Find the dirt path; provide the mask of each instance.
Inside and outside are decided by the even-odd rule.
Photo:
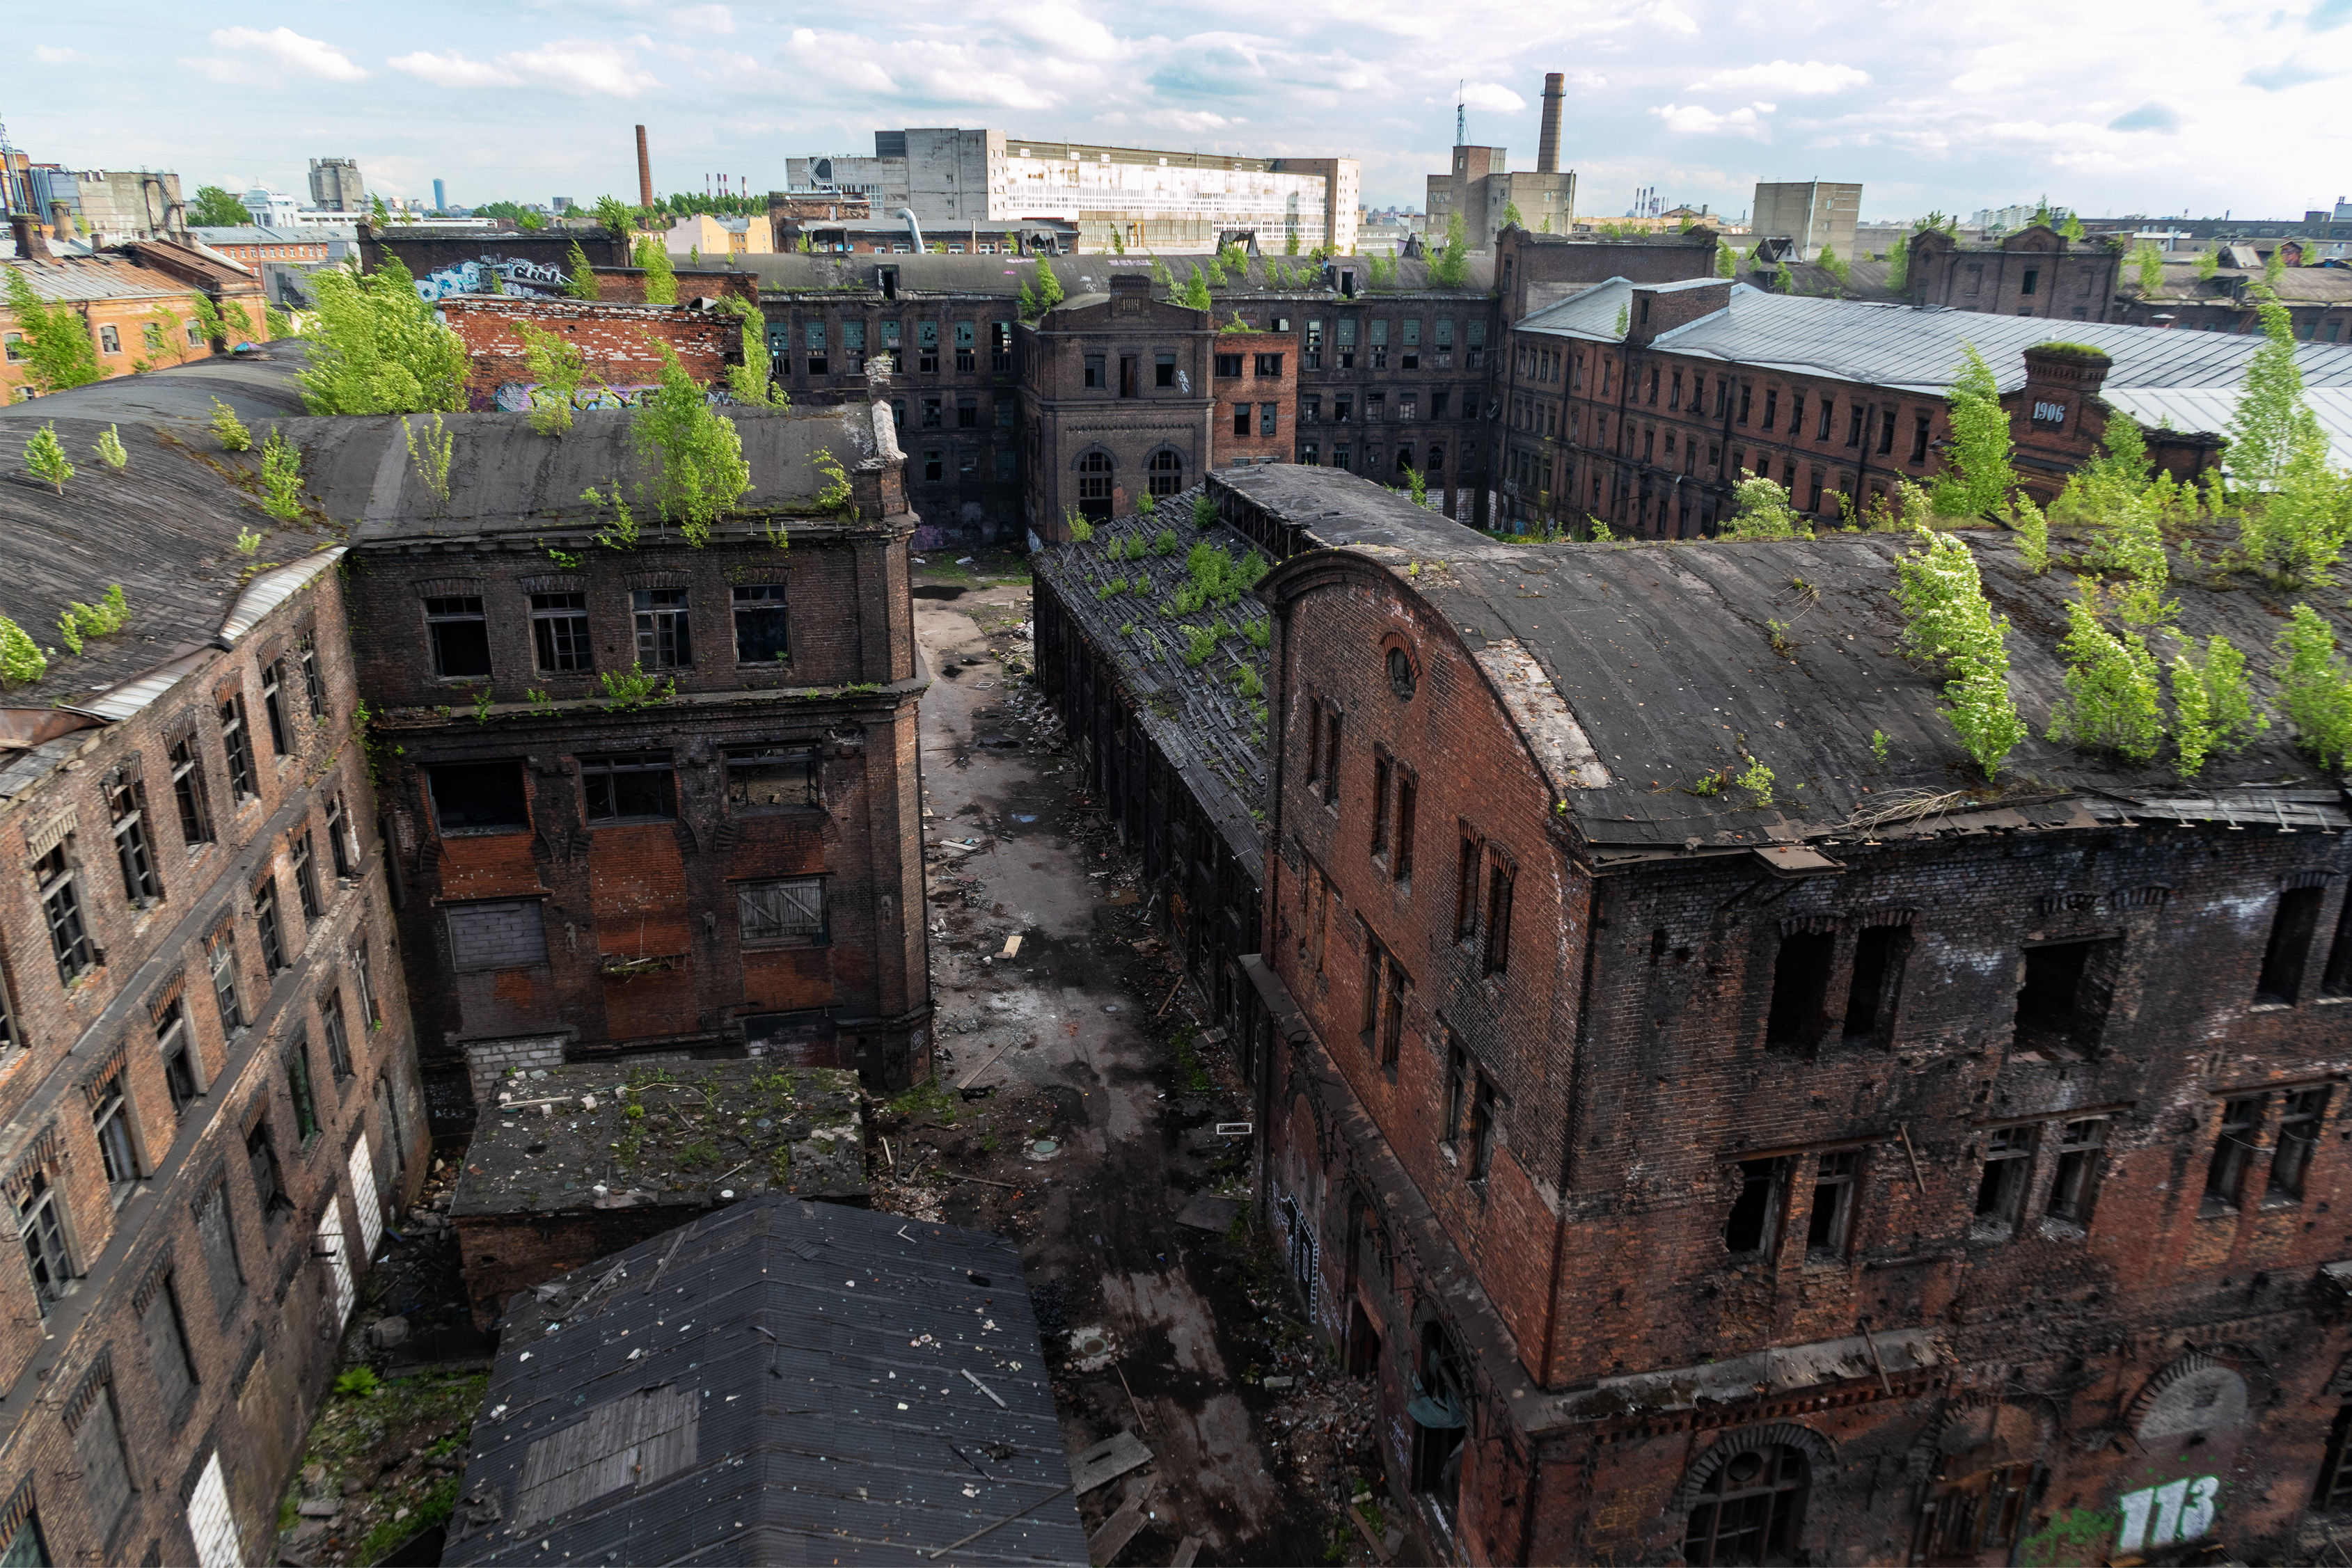
[[[916,635],[941,676],[924,702],[922,758],[932,857],[932,963],[946,1084],[979,1069],[989,1100],[959,1107],[959,1129],[929,1128],[948,1169],[1015,1179],[1011,1186],[949,1183],[944,1218],[1020,1235],[1031,1287],[1063,1305],[1068,1327],[1106,1329],[1116,1358],[1091,1372],[1056,1362],[1066,1432],[1073,1453],[1129,1427],[1155,1452],[1150,1524],[1118,1559],[1124,1563],[1170,1563],[1185,1535],[1200,1538],[1202,1563],[1324,1561],[1331,1505],[1285,1471],[1265,1412],[1279,1402],[1257,1379],[1307,1369],[1296,1325],[1286,1346],[1279,1289],[1254,1275],[1254,1251],[1216,1232],[1178,1226],[1175,1216],[1196,1192],[1246,1181],[1245,1147],[1215,1137],[1213,1123],[1249,1114],[1237,1088],[1211,1087],[1162,1038],[1190,1015],[1187,995],[1154,1019],[1175,975],[1150,930],[1130,862],[1076,790],[1077,765],[1055,748],[1033,688],[1013,680],[997,655],[1011,647],[1002,631],[1028,618],[1027,587],[971,586],[950,600],[939,584],[918,591]],[[1126,1494],[1117,1482],[1084,1500],[1089,1529]]]

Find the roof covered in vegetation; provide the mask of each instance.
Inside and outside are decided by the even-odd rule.
[[[445,1563],[932,1563],[951,1544],[955,1563],[1082,1563],[1087,1556],[1037,1325],[1014,1245],[994,1235],[772,1194],[707,1217],[519,1295],[510,1311],[442,1559]]]
[[[651,1206],[705,1207],[717,1197],[740,1197],[771,1190],[837,1199],[866,1192],[860,1094],[854,1071],[784,1067],[755,1059],[676,1061],[656,1065],[573,1063],[505,1079],[480,1114],[451,1204],[451,1218]]]

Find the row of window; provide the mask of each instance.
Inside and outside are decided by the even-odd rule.
[[[1395,448],[1392,467],[1396,484],[1404,484],[1407,474],[1419,471],[1434,482],[1447,471],[1445,444],[1433,441],[1422,449],[1422,460],[1417,465],[1414,460],[1415,445],[1412,441],[1400,441]],[[1360,471],[1375,478],[1379,476],[1382,447],[1368,442],[1360,448],[1349,441],[1338,441],[1331,445],[1329,466],[1343,471],[1357,471],[1360,454]],[[1323,447],[1319,440],[1306,440],[1299,443],[1297,461],[1303,466],[1325,465]],[[1464,443],[1462,448],[1465,465],[1475,459],[1475,444]]]
[[[1362,394],[1362,423],[1381,423],[1388,419],[1390,406],[1386,392],[1372,392]],[[1336,393],[1331,396],[1330,423],[1338,425],[1355,422],[1358,404],[1354,393]],[[1419,392],[1402,391],[1396,393],[1395,416],[1400,423],[1421,419]],[[1301,424],[1323,423],[1323,399],[1318,393],[1300,397],[1298,420]],[[1444,420],[1454,417],[1450,391],[1437,388],[1429,393],[1429,419]]]
[[[1237,379],[1243,377],[1245,360],[1250,363],[1252,377],[1261,380],[1279,380],[1284,372],[1285,354],[1261,352],[1249,355],[1239,353],[1218,353],[1213,356],[1213,374],[1220,380]]]
[[[172,351],[164,322],[152,320],[141,324],[142,343],[147,353],[159,356]],[[24,334],[12,330],[0,336],[0,353],[5,353],[5,363],[22,363],[29,357]],[[100,352],[109,356],[121,355],[122,348],[120,327],[107,323],[98,329]],[[200,347],[205,342],[200,322],[193,319],[180,325],[189,347]]]
[[[462,972],[535,967],[549,963],[545,905],[539,900],[510,900],[451,905],[445,915],[452,967]],[[819,946],[830,941],[829,915],[824,874],[732,883],[737,906],[739,937],[747,945]],[[648,964],[667,968],[685,962],[685,954],[625,950],[599,955],[607,973],[641,974]],[[636,939],[633,926],[618,933],[625,945]]]
[[[433,677],[451,681],[488,680],[493,673],[489,622],[482,594],[428,596],[422,602]],[[596,671],[589,596],[585,591],[551,591],[528,594],[533,669],[542,674],[587,674]],[[657,588],[631,591],[628,606],[635,667],[645,670],[684,670],[696,665],[688,589]],[[755,584],[731,588],[734,663],[739,666],[772,666],[790,657],[784,587]]]
[[[528,831],[530,817],[520,759],[430,764],[424,769],[435,821],[443,835]],[[762,745],[725,747],[721,753],[725,798],[730,815],[816,809],[822,807],[820,755],[814,745]],[[677,817],[677,785],[672,753],[661,751],[578,758],[585,820],[592,825],[667,820]]]
[[[1322,319],[1309,318],[1304,324],[1301,362],[1305,371],[1325,370],[1327,356],[1332,368],[1344,371],[1358,369],[1360,351],[1365,355],[1365,368],[1377,371],[1391,369],[1391,347],[1395,350],[1394,368],[1404,371],[1453,369],[1456,323],[1449,318],[1433,320],[1427,367],[1423,364],[1422,320],[1407,318],[1398,323],[1397,341],[1391,346],[1389,319],[1344,317],[1336,319],[1328,350]],[[1475,371],[1483,368],[1486,322],[1475,318],[1463,325],[1463,370]]]
[[[977,371],[982,328],[986,329],[991,371],[1012,371],[1012,320],[916,321],[910,345],[898,319],[874,322],[869,344],[869,322],[858,318],[832,321],[810,318],[800,324],[798,347],[804,372],[810,376],[864,373],[870,352],[889,357],[899,370],[932,375],[940,372],[943,335],[948,340],[956,372]],[[795,350],[794,334],[789,325],[771,320],[766,330],[773,376],[790,377]]]

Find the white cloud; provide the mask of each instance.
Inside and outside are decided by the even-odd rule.
[[[1637,15],[1678,32],[1687,35],[1694,35],[1698,31],[1696,23],[1685,13],[1666,0],[1656,0],[1656,3],[1645,6]]]
[[[466,89],[546,87],[583,96],[631,99],[662,84],[634,63],[633,52],[603,40],[556,40],[531,49],[501,54],[489,60],[477,60],[454,50],[440,54],[420,51],[388,60],[392,68],[445,87]]]
[[[327,81],[350,83],[366,79],[371,75],[333,45],[303,36],[282,25],[266,33],[250,27],[235,26],[213,30],[208,40],[215,48],[232,52],[238,59],[207,58],[193,62],[214,80],[232,84],[258,84],[266,66]]]
[[[1527,108],[1528,99],[1507,88],[1495,82],[1471,81],[1460,89],[1462,99],[1469,108],[1505,112],[1515,112]]]
[[[1199,134],[1244,123],[1243,120],[1223,116],[1212,112],[1160,110],[1148,112],[1140,116],[1143,123],[1163,129],[1176,131],[1189,134]]]
[[[71,48],[63,48],[44,45],[36,45],[34,51],[36,59],[40,64],[55,66],[68,65],[80,60],[83,57]]]
[[[1769,129],[1760,117],[1772,112],[1776,106],[1768,102],[1758,102],[1724,114],[1700,105],[1665,105],[1653,108],[1650,112],[1660,117],[1669,131],[1689,134],[1730,134],[1759,141],[1769,140]]]
[[[1772,92],[1787,96],[1815,96],[1847,91],[1866,85],[1871,79],[1868,73],[1854,68],[1814,60],[1797,62],[1777,59],[1770,62],[1718,72],[1691,85],[1688,90],[1735,93]]]

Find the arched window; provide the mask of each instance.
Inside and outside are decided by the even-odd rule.
[[[1762,1444],[1730,1455],[1706,1481],[1690,1512],[1684,1549],[1685,1560],[1694,1568],[1710,1568],[1714,1565],[1783,1563],[1790,1562],[1801,1527],[1809,1469],[1804,1454],[1797,1448],[1778,1444]]]
[[[1147,463],[1148,488],[1154,497],[1176,495],[1183,486],[1183,461],[1180,453],[1164,448],[1150,456]]]
[[[1087,520],[1107,521],[1112,516],[1113,461],[1108,453],[1096,450],[1083,455],[1078,463],[1079,511]]]

